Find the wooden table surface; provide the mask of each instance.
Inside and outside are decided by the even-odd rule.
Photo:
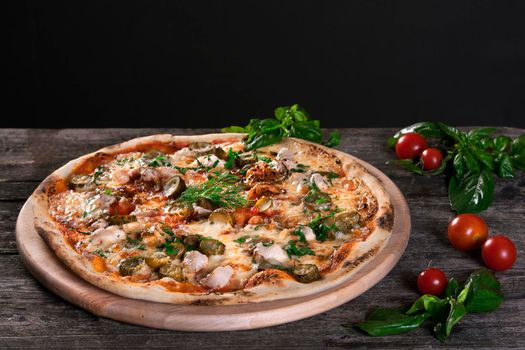
[[[22,204],[45,176],[69,160],[103,147],[135,137],[158,133],[189,134],[215,132],[209,129],[190,130],[186,129],[93,129],[45,130],[1,129],[0,135],[0,348],[82,348],[151,348],[218,349],[251,348],[279,349],[288,348],[442,348],[442,344],[434,338],[430,329],[422,328],[407,334],[377,338],[368,336],[355,329],[346,329],[344,324],[360,321],[375,307],[391,307],[408,305],[419,296],[415,283],[418,273],[432,261],[432,265],[443,269],[449,277],[454,276],[463,280],[475,269],[482,266],[479,255],[460,252],[450,247],[446,235],[447,224],[453,215],[447,201],[446,181],[444,177],[427,178],[416,176],[394,166],[384,164],[396,155],[384,145],[386,140],[395,129],[343,129],[340,150],[353,154],[379,168],[394,181],[405,195],[411,211],[413,229],[406,252],[392,272],[377,285],[361,296],[335,309],[301,321],[258,330],[223,333],[189,333],[159,330],[125,324],[95,316],[57,297],[33,279],[22,264],[15,246],[15,222]],[[499,274],[506,300],[497,311],[484,315],[467,315],[454,329],[453,333],[446,343],[447,347],[464,349],[525,348],[525,268],[523,253],[525,246],[525,176],[521,171],[513,180],[497,179],[493,205],[483,214],[493,233],[504,233],[513,239],[518,249],[518,260],[511,270]],[[519,135],[523,130],[502,127],[499,131],[511,136]]]

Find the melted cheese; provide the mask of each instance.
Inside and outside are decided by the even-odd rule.
[[[88,243],[85,249],[87,251],[92,252],[98,249],[102,250],[106,250],[113,246],[126,240],[126,233],[117,226],[111,226],[107,228],[100,228],[94,231],[87,241]]]
[[[190,251],[181,256],[169,256],[170,262],[183,266],[186,282],[196,286],[200,285],[208,289],[241,288],[247,280],[261,269],[274,266],[293,266],[300,263],[309,263],[321,266],[340,245],[354,238],[354,234],[335,232],[331,238],[323,242],[317,241],[315,232],[307,225],[319,215],[328,215],[330,211],[318,212],[305,205],[304,197],[314,188],[330,195],[331,201],[327,206],[334,212],[356,211],[359,202],[369,191],[365,185],[353,179],[325,175],[341,172],[336,163],[313,157],[301,149],[285,148],[280,149],[277,144],[256,151],[272,160],[268,165],[261,161],[260,171],[271,171],[287,175],[261,184],[269,187],[260,189],[262,193],[254,192],[255,200],[265,195],[271,198],[272,206],[263,212],[245,209],[232,210],[237,217],[234,225],[218,222],[212,223],[205,218],[209,211],[193,204],[197,219],[187,220],[169,210],[170,200],[163,195],[162,188],[164,183],[175,176],[182,177],[187,187],[202,183],[208,180],[209,171],[229,171],[224,168],[225,162],[214,155],[199,155],[186,147],[153,161],[140,152],[131,152],[119,155],[104,165],[103,181],[93,191],[81,192],[70,190],[57,193],[50,198],[50,213],[58,221],[73,231],[81,232],[73,243],[80,253],[101,254],[96,258],[105,260],[104,271],[118,271],[119,262],[131,256],[147,257],[156,252],[165,251],[165,245],[174,240],[164,229],[168,224],[170,235],[176,235],[181,239],[190,234],[218,240],[225,245],[224,254],[207,256],[196,250]],[[109,226],[109,212],[117,203],[121,195],[133,202],[133,210],[130,214],[134,216],[135,222]],[[301,229],[307,245],[316,255],[289,256],[287,251],[290,241],[298,242],[299,236],[293,233]],[[148,280],[171,281],[145,265],[137,274]],[[227,152],[230,148],[235,152],[242,152],[244,147],[242,141],[217,145]],[[366,226],[354,229],[356,236],[368,234]],[[254,184],[248,184],[246,190],[246,195]],[[244,186],[242,181],[238,186]]]

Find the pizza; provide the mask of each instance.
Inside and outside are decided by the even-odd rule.
[[[228,304],[266,301],[310,295],[342,284],[379,253],[391,237],[394,215],[389,196],[378,179],[369,173],[355,157],[301,139],[285,138],[276,144],[248,151],[245,145],[245,134],[209,134],[193,136],[156,135],[134,139],[81,157],[66,164],[45,179],[32,196],[35,228],[62,262],[78,275],[93,285],[125,297],[165,303]]]

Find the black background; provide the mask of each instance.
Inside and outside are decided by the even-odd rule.
[[[62,127],[70,126],[109,127],[219,127],[231,124],[245,124],[248,118],[270,116],[275,106],[300,103],[327,127],[402,126],[421,120],[439,120],[458,125],[488,125],[525,126],[525,1],[330,1],[172,1],[12,1],[8,8],[8,40],[4,42],[8,92],[5,96],[3,126]]]

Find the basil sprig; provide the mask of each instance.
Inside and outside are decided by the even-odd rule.
[[[319,120],[311,119],[308,113],[301,107],[297,104],[290,106],[279,107],[275,109],[274,114],[275,118],[261,119],[251,119],[248,125],[244,127],[236,126],[227,127],[222,129],[223,132],[234,132],[247,133],[248,137],[246,141],[246,149],[251,150],[280,142],[283,137],[294,137],[311,141],[317,143],[323,143],[323,136]],[[340,141],[340,135],[338,131],[335,131],[330,134],[328,139],[324,144],[329,147],[334,147],[338,145]]]
[[[435,335],[443,343],[451,333],[454,326],[468,313],[486,313],[496,310],[504,299],[501,290],[501,286],[492,272],[486,269],[481,269],[472,273],[461,290],[457,281],[452,277],[448,283],[443,298],[426,294],[417,299],[408,310],[404,311],[394,308],[381,308],[375,310],[367,316],[366,321],[353,325],[373,336],[380,336],[398,334],[413,330],[421,326],[428,320],[432,322]]]
[[[442,123],[420,122],[400,130],[388,140],[388,146],[394,147],[398,139],[404,134],[411,132],[416,132],[428,138],[437,138],[439,142],[439,147],[445,154],[441,165],[438,169],[431,171],[423,171],[420,161],[404,160],[394,160],[387,163],[397,164],[410,171],[420,175],[438,175],[448,170],[450,177],[448,191],[451,208],[459,213],[476,213],[487,209],[492,204],[494,185],[494,173],[503,178],[510,178],[514,177],[516,169],[525,170],[525,133],[513,140],[509,137],[502,135],[492,138],[495,128],[482,128],[474,129],[468,132],[463,132],[456,128]]]

